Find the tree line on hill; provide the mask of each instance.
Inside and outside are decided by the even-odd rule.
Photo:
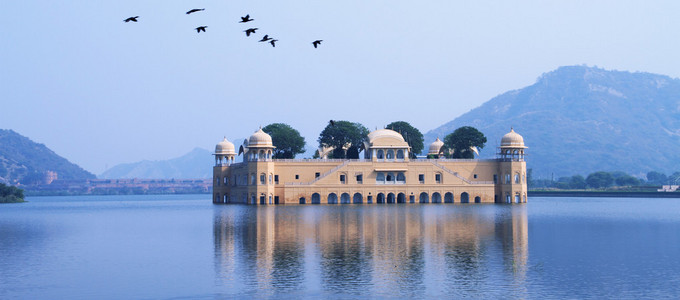
[[[318,140],[319,148],[333,149],[327,156],[328,158],[345,159],[358,159],[361,145],[368,140],[369,130],[360,123],[341,120],[331,120],[320,134]],[[482,149],[487,141],[486,137],[474,127],[462,126],[446,136],[444,140],[444,156],[448,158],[474,158],[474,148]],[[272,141],[275,147],[273,158],[280,159],[288,159],[305,152],[305,140],[296,129],[287,124],[281,123],[272,123],[261,129],[272,137]],[[424,148],[424,141],[423,134],[416,128],[404,121],[396,121],[389,124],[384,128],[399,132],[411,148],[411,158],[415,158]],[[319,158],[318,151],[313,158]]]
[[[22,202],[24,201],[24,197],[23,190],[19,188],[12,186],[10,186],[0,183],[0,203],[11,203]]]
[[[630,187],[676,185],[680,185],[680,170],[668,176],[663,173],[655,171],[648,172],[645,179],[638,178],[621,171],[610,172],[600,171],[591,173],[586,177],[579,175],[561,177],[556,180],[548,179],[532,179],[532,169],[527,170],[529,188],[581,189],[597,189],[617,187]]]

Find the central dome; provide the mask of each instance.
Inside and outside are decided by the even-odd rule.
[[[235,155],[235,148],[234,144],[229,141],[228,141],[225,136],[224,140],[218,143],[215,148],[215,154],[222,155],[231,154]]]
[[[438,155],[440,152],[444,144],[438,137],[434,142],[430,144],[429,148],[428,155]]]
[[[523,137],[515,132],[513,131],[515,130],[511,128],[511,132],[508,133],[503,136],[501,140],[501,147],[520,148],[526,148],[524,145]]]
[[[405,142],[403,136],[399,133],[393,130],[387,129],[380,129],[372,132],[368,134],[369,142],[372,142],[371,143],[375,140],[383,138],[391,138],[396,139],[400,142]]]
[[[249,138],[248,143],[248,147],[256,147],[269,146],[269,147],[273,146],[272,139],[270,135],[266,133],[260,128],[259,130],[252,134]]]

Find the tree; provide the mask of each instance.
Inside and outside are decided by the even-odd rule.
[[[586,179],[586,181],[587,185],[593,188],[601,188],[611,186],[614,181],[613,177],[610,173],[606,172],[600,171],[599,172],[591,173]]]
[[[586,180],[583,176],[579,175],[575,175],[570,178],[569,185],[572,189],[585,189],[586,187]]]
[[[332,158],[348,158],[353,159],[358,158],[359,149],[364,141],[366,141],[369,132],[368,129],[359,123],[354,123],[347,121],[331,121],[324,129],[319,136],[318,140],[320,147],[334,147]],[[345,152],[344,147],[349,147]]]
[[[422,133],[416,128],[411,126],[408,122],[402,121],[396,121],[387,125],[386,128],[399,132],[404,138],[411,148],[411,158],[416,158],[417,154],[421,153],[424,147],[424,139]]]
[[[667,183],[667,176],[664,174],[659,172],[653,171],[647,173],[647,180],[650,184],[654,184],[663,185]]]
[[[470,126],[465,126],[457,129],[452,133],[446,136],[444,142],[444,146],[453,151],[452,158],[474,158],[474,151],[470,148],[475,147],[478,149],[482,149],[487,141],[486,136],[475,128]]]
[[[272,123],[261,129],[272,137],[272,143],[276,146],[273,157],[279,159],[294,158],[296,154],[305,153],[305,141],[304,139],[297,130],[286,124],[282,123]]]
[[[637,178],[629,175],[625,175],[619,177],[615,179],[616,184],[619,186],[636,186],[640,184],[640,180]]]

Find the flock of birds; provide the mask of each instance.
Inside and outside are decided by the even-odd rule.
[[[274,48],[278,40],[270,37],[266,33],[259,42],[269,42]],[[247,37],[250,37],[251,34],[255,34],[259,28],[249,28],[244,31]],[[248,15],[241,17],[240,23],[247,23],[255,20]],[[127,23],[130,22],[138,22],[139,15],[133,17],[129,17],[123,20]],[[205,8],[198,9],[197,7],[186,12],[187,15],[194,14],[192,13],[200,12],[205,10]],[[199,33],[202,32],[206,32],[206,28],[209,26],[199,26],[194,29]],[[324,40],[316,40],[312,42],[313,48],[318,48],[319,44]]]

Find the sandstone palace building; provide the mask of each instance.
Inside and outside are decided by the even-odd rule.
[[[213,203],[234,203],[264,205],[287,204],[380,204],[403,203],[525,203],[527,199],[525,148],[523,138],[512,130],[502,137],[495,159],[411,159],[409,146],[400,133],[387,129],[381,129],[371,132],[362,148],[364,159],[272,159],[273,149],[272,138],[260,129],[243,142],[237,154],[234,144],[225,139],[216,145],[213,188]],[[430,145],[428,153],[438,157],[444,144],[438,139]],[[236,155],[243,155],[243,162],[235,162]]]

